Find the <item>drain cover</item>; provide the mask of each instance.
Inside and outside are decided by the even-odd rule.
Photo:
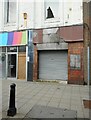
[[[36,117],[38,119],[39,117],[39,120],[43,120],[43,118],[54,118],[52,119],[57,118],[74,118],[71,120],[76,120],[77,116],[77,112],[72,110],[57,108],[52,107],[46,106],[48,107],[45,106],[35,105],[29,112],[25,117],[26,118],[34,118],[32,119],[36,120]]]

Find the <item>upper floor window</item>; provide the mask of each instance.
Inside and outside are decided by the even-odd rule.
[[[4,9],[5,13],[4,11],[5,15],[4,17],[5,17],[4,21],[5,19],[5,23],[15,23],[16,21],[16,9],[17,7],[16,0],[5,0],[5,4],[4,2],[5,6]]]
[[[58,14],[59,12],[59,0],[45,0],[44,4],[45,10],[45,19],[56,18],[60,17],[59,16]]]
[[[47,9],[47,17],[45,18],[54,18],[53,12],[52,11],[50,7]]]

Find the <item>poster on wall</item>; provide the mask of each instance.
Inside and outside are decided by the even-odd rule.
[[[80,69],[81,67],[81,60],[80,55],[72,54],[70,56],[70,68],[73,69]]]

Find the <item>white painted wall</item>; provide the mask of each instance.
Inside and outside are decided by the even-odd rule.
[[[34,26],[34,2],[31,0],[32,1],[28,0],[21,0],[21,2],[19,2],[19,15],[18,13],[19,19],[18,17],[19,21],[18,25],[19,23],[19,29],[26,29],[27,27],[27,29],[35,27]],[[25,24],[23,16],[23,13],[27,13],[27,21],[26,19],[27,25],[25,25]]]
[[[79,0],[79,3],[77,0],[77,2],[74,0],[72,0],[72,3],[71,0],[69,1],[71,2],[65,2],[68,0],[65,0],[64,5],[64,18],[63,16],[64,20],[64,25],[70,25],[75,24],[73,25],[78,24],[82,24],[83,20],[83,13],[82,15],[83,11],[82,8],[83,10],[82,5],[82,0]]]
[[[2,0],[0,0],[0,31],[4,30],[3,29],[3,24],[2,26],[3,21],[2,16],[3,10],[2,12],[3,9]]]
[[[65,26],[74,25],[78,24],[82,24],[83,22],[83,17],[82,4],[82,0],[77,1],[73,0],[68,0],[70,1],[66,0],[60,0],[62,1],[58,0],[60,1],[59,4],[58,15],[60,16],[57,18],[52,18],[47,20],[43,19],[45,18],[44,2],[43,2],[44,0],[40,3],[39,1],[41,1],[41,0],[38,1],[37,0],[36,1],[36,9],[38,9],[34,12],[36,12],[35,14],[35,18],[37,18],[35,26],[36,28],[38,27],[42,28],[40,27],[50,27]],[[42,4],[42,8],[41,6]]]
[[[3,4],[2,9],[2,16],[3,22],[2,20],[3,31],[13,31],[18,29],[18,3],[16,6],[17,9],[15,15],[16,13],[15,17],[16,21],[15,23],[5,23],[5,19],[6,19],[5,15],[7,8],[5,6],[5,1],[8,1],[6,0],[1,0],[3,1],[2,6]],[[11,2],[14,1],[14,0],[11,0]],[[16,0],[17,1],[19,0]],[[11,12],[12,12],[12,11],[11,10]]]
[[[83,22],[83,17],[82,4],[82,0],[80,0],[76,2],[75,0],[70,0],[68,3],[68,0],[61,0],[61,1],[59,0],[58,17],[59,18],[54,18],[45,20],[45,11],[44,0],[17,0],[18,2],[17,6],[17,10],[16,12],[17,14],[16,19],[16,23],[14,24],[15,23],[4,24],[4,9],[5,11],[3,4],[2,5],[0,1],[0,31],[7,31],[20,30],[24,29],[41,28],[51,27],[66,26],[78,24],[82,24]],[[26,26],[24,20],[23,16],[23,13],[27,13],[27,24]]]

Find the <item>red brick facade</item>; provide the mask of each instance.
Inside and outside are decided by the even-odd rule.
[[[33,31],[34,35],[33,42],[35,44],[39,43],[43,43],[43,30],[41,29],[37,29],[39,30],[35,30]]]
[[[65,41],[68,42],[76,42],[83,41],[83,25],[79,25],[77,26],[68,26],[60,28],[60,35],[63,39],[64,38]]]
[[[37,46],[35,45],[42,43],[43,43],[43,30],[42,29],[38,29],[33,31],[34,33],[33,41],[34,47],[34,58],[33,71],[33,80],[35,80],[35,82],[38,78],[38,53]]]
[[[75,43],[69,43],[68,48],[68,83],[69,83],[72,84],[70,83],[75,84],[84,84],[84,80],[83,69],[83,42],[79,42]],[[71,54],[80,55],[81,57],[81,62],[80,60],[81,64],[81,68],[79,70],[75,69],[71,69],[70,64],[70,56]]]
[[[83,71],[84,73],[83,68],[83,27],[82,25],[80,26],[75,26],[63,27],[58,29],[57,34],[62,38],[68,43],[68,83],[71,84],[84,84],[84,75]],[[42,29],[40,30],[35,30],[37,34],[36,35],[34,38],[34,58],[33,73],[33,80],[35,80],[35,82],[38,78],[38,61],[39,63],[37,44],[42,44],[43,42],[43,31]],[[70,64],[70,55],[80,55],[80,69],[71,69]]]
[[[89,73],[91,73],[91,7],[91,1],[89,2],[83,2],[83,16],[84,14],[83,18],[84,30],[83,29],[84,33],[83,36],[84,34],[84,80],[86,83],[87,85],[88,83],[88,79],[90,79],[90,85],[91,83],[91,74],[90,75],[89,77],[88,74],[88,54],[87,56],[88,50],[88,46],[90,49],[90,53],[89,58],[90,56],[90,62],[89,69],[90,69]]]
[[[77,26],[69,26],[60,28],[60,34],[63,39],[64,37],[65,42],[69,43],[68,44],[68,83],[73,84],[84,84],[84,72],[83,68],[84,70],[83,65],[83,25],[79,25]],[[73,55],[80,55],[81,59],[81,68],[79,70],[75,69],[71,69],[70,64],[70,57],[71,53]]]
[[[33,71],[33,80],[35,80],[35,82],[38,78],[38,53],[36,45],[34,45],[34,58]]]

